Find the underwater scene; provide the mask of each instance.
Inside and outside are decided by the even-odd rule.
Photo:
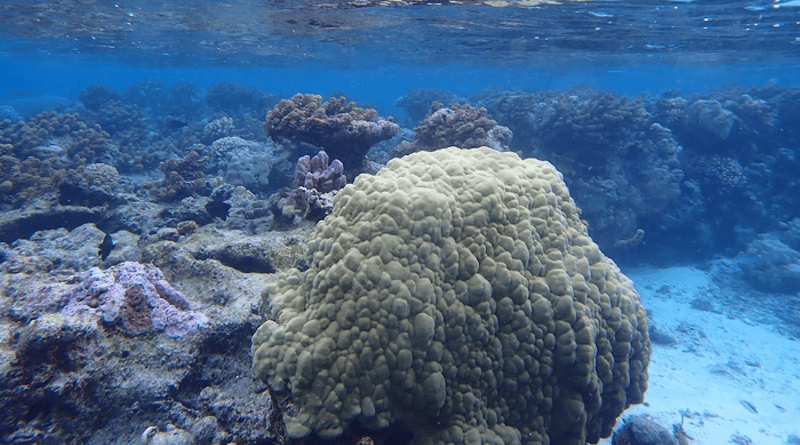
[[[800,445],[800,0],[140,0],[0,0],[0,444],[274,445]]]

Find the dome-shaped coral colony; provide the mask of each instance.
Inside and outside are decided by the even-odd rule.
[[[413,432],[415,444],[582,444],[610,435],[617,417],[628,405],[641,402],[647,386],[647,369],[651,351],[645,311],[633,286],[589,237],[562,177],[551,164],[485,148],[464,150],[453,147],[433,152],[422,152],[393,160],[376,175],[362,175],[338,194],[333,213],[320,223],[310,247],[311,268],[284,275],[270,293],[273,299],[270,317],[253,336],[254,372],[298,409],[283,418],[290,438],[302,438],[314,432],[324,438],[338,437],[353,420],[375,430],[397,423]]]

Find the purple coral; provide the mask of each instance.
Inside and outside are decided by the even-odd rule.
[[[285,202],[295,210],[303,213],[302,219],[317,221],[328,215],[332,209],[332,200],[338,190],[345,186],[346,180],[343,163],[335,158],[329,165],[329,156],[325,151],[321,151],[313,157],[306,155],[298,159],[293,186]]]
[[[308,189],[315,189],[321,193],[325,193],[342,188],[346,183],[346,179],[343,163],[336,158],[329,165],[329,156],[325,151],[321,151],[313,157],[306,155],[298,159],[295,175],[294,184],[295,188],[302,186]]]
[[[124,262],[107,270],[93,268],[86,273],[80,283],[70,289],[63,297],[67,302],[63,309],[64,314],[88,313],[98,316],[108,325],[116,325],[126,334],[134,336],[152,332],[161,332],[172,337],[180,337],[207,323],[207,317],[201,313],[190,310],[189,301],[166,281],[158,267],[132,262]]]

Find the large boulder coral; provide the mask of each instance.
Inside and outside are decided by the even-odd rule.
[[[416,444],[585,444],[610,435],[617,418],[628,405],[644,400],[650,351],[646,313],[632,284],[590,238],[560,173],[549,163],[486,148],[463,150],[453,147],[433,152],[421,152],[390,161],[377,175],[362,175],[338,194],[332,214],[320,223],[310,245],[310,266],[305,272],[293,271],[282,277],[268,293],[272,299],[269,319],[255,332],[252,345],[254,373],[267,383],[284,409],[283,418],[289,437],[302,438],[314,433],[325,439],[347,434],[356,423],[375,431],[391,426],[410,430]]]

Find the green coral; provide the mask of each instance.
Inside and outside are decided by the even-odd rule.
[[[412,431],[415,444],[583,444],[609,436],[617,418],[628,405],[641,402],[647,386],[647,369],[651,350],[645,312],[631,283],[590,239],[561,176],[549,163],[484,148],[465,150],[453,147],[433,152],[422,152],[393,160],[376,175],[362,175],[338,194],[333,213],[319,224],[310,246],[310,268],[283,276],[269,293],[273,300],[270,317],[253,336],[254,372],[269,385],[284,408],[283,419],[289,437],[302,438],[313,432],[326,439],[346,434],[352,421],[375,430],[395,425]]]

